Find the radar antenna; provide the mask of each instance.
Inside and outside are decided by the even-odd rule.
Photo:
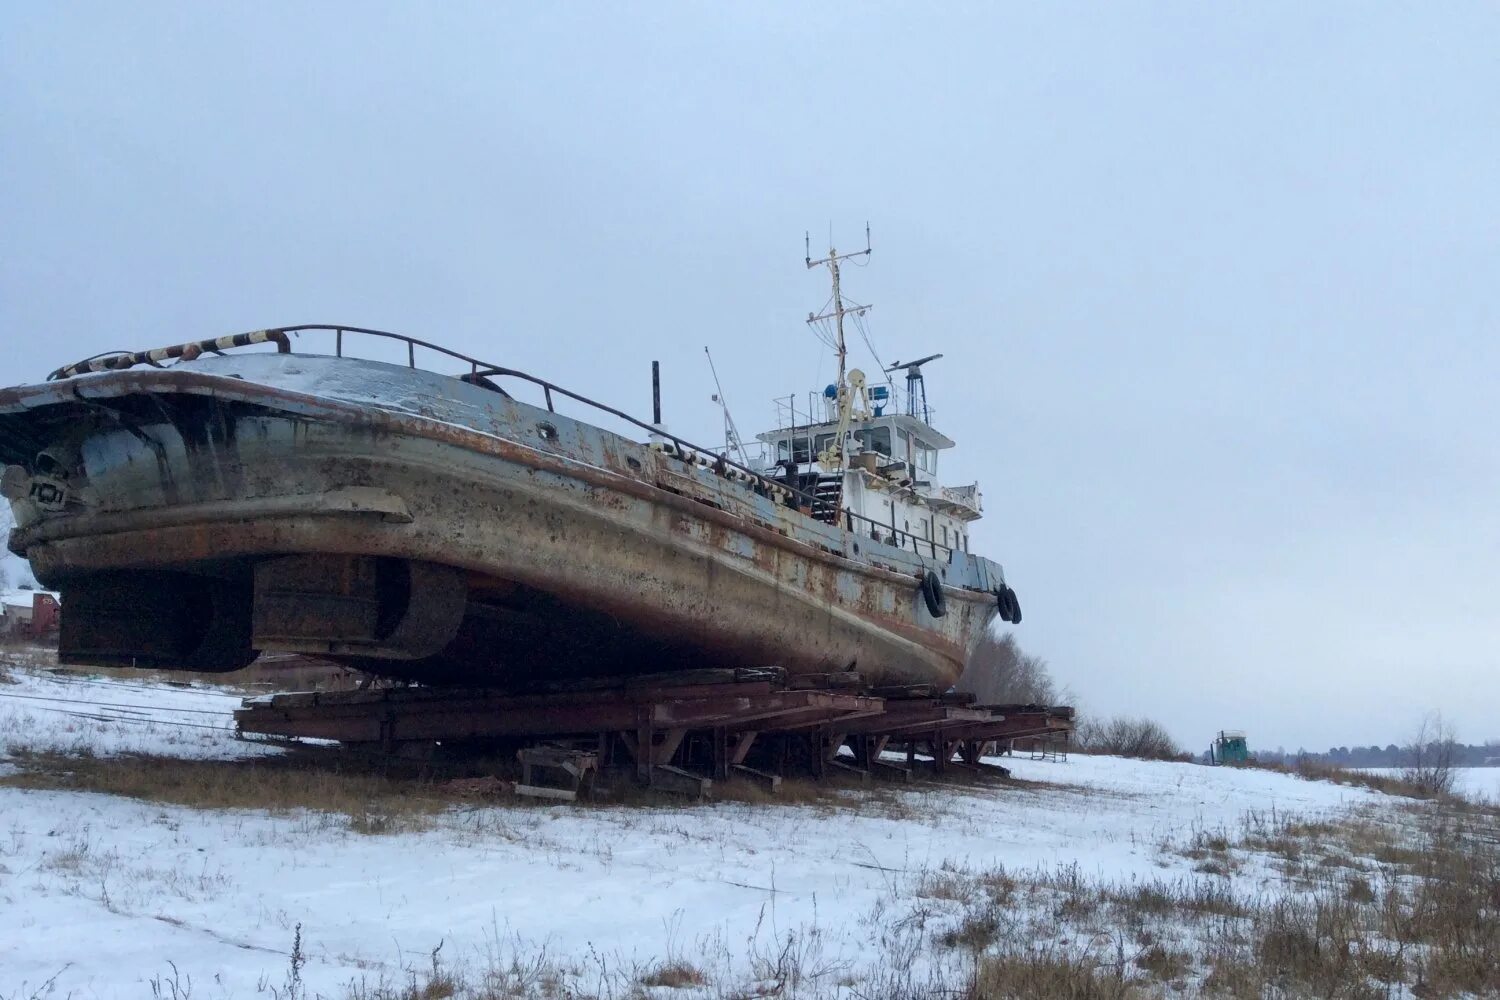
[[[923,365],[942,358],[944,354],[938,353],[907,363],[896,363],[885,369],[888,374],[901,370],[905,370],[907,383],[906,402],[906,413],[910,416],[917,416],[917,403],[920,396],[921,419],[930,425],[929,410],[922,369]]]

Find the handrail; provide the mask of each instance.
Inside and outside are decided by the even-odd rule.
[[[871,537],[878,540],[888,534],[903,551],[906,546],[902,539],[909,539],[914,554],[920,555],[924,542],[932,558],[938,558],[938,549],[946,553],[949,562],[957,548],[918,536],[908,531],[904,531],[884,522],[878,521],[863,515],[855,514],[846,507],[842,512],[847,531],[855,532],[854,521],[862,521],[872,528]]]
[[[142,363],[161,368],[161,362],[175,359],[192,360],[207,352],[220,353],[227,349],[269,342],[275,343],[279,353],[289,353],[290,345],[285,333],[273,330],[262,330],[182,344],[139,352],[105,352],[56,370],[47,376],[47,382],[89,373],[126,369]]]
[[[715,456],[715,466],[733,468],[749,476],[769,491],[783,491],[812,505],[813,497],[797,488],[769,478],[754,469],[730,459],[725,455],[686,440],[616,408],[589,398],[526,372],[492,364],[427,341],[401,334],[365,328],[319,324],[279,328],[278,333],[293,334],[315,331],[332,331],[335,335],[336,357],[343,357],[343,334],[352,333],[402,341],[408,345],[408,366],[415,368],[415,346],[431,350],[468,364],[470,379],[497,377],[514,378],[541,387],[549,412],[556,412],[553,397],[554,393],[604,412],[646,431],[650,434],[671,441],[682,452],[691,452]],[[683,460],[691,461],[692,456],[686,455]]]
[[[335,357],[343,358],[344,334],[355,334],[397,341],[407,345],[407,367],[417,368],[415,353],[418,346],[469,365],[469,378],[497,376],[514,378],[534,384],[542,389],[549,412],[556,412],[553,397],[555,393],[612,415],[674,444],[684,461],[693,461],[693,453],[715,455],[715,468],[731,467],[749,476],[770,493],[784,492],[811,506],[815,498],[797,488],[772,479],[715,451],[693,443],[617,409],[527,373],[495,365],[440,345],[403,334],[375,329],[331,324],[305,324],[270,329],[143,352],[123,352],[95,357],[54,371],[47,378],[53,380],[90,372],[128,368],[141,363],[156,365],[161,361],[179,357],[194,358],[205,352],[221,352],[225,349],[261,342],[275,342],[280,353],[290,351],[289,337],[306,333],[325,332],[334,334]]]
[[[469,365],[469,381],[495,376],[517,379],[541,387],[548,411],[555,412],[554,393],[616,417],[659,438],[672,442],[678,458],[692,464],[698,455],[714,455],[713,468],[721,474],[730,467],[752,478],[769,495],[783,494],[797,499],[801,505],[813,510],[822,502],[803,490],[767,476],[716,451],[700,446],[611,406],[592,399],[525,372],[496,365],[428,341],[395,332],[332,324],[305,324],[263,330],[143,352],[122,352],[100,355],[55,371],[48,376],[49,381],[89,372],[121,369],[144,363],[160,367],[159,362],[180,357],[190,360],[206,352],[221,353],[224,349],[271,341],[282,354],[291,351],[289,337],[309,333],[325,332],[334,334],[335,357],[343,358],[344,334],[355,334],[406,343],[408,367],[417,368],[415,352],[420,347]],[[841,511],[847,530],[854,531],[853,520],[863,521],[892,535],[903,550],[902,536],[911,539],[914,554],[921,555],[919,543],[925,540],[934,559],[940,547],[951,555],[953,549],[930,539],[924,539],[845,509]]]

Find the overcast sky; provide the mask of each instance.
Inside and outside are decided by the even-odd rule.
[[[1221,728],[1247,728],[1254,747],[1400,742],[1426,709],[1443,709],[1466,741],[1500,736],[1500,504],[1500,400],[1500,6],[1486,4],[729,5],[5,4],[0,28],[0,385],[37,379],[66,360],[273,325],[330,321],[402,330],[548,377],[645,414],[651,358],[662,359],[666,418],[675,431],[712,440],[719,428],[703,347],[709,345],[744,433],[769,425],[772,397],[825,385],[832,363],[801,320],[826,300],[826,278],[803,269],[803,231],[854,249],[870,220],[876,253],[846,280],[886,361],[943,351],[927,374],[938,425],[960,445],[943,459],[948,482],[981,481],[987,504],[973,546],[1003,563],[1027,613],[1017,635],[1092,712],[1150,714],[1196,749]]]

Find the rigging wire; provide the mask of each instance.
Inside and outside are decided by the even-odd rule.
[[[226,710],[200,709],[177,707],[143,705],[135,703],[123,703],[105,702],[83,699],[24,694],[0,691],[0,698],[51,702],[120,709],[134,709],[157,712],[185,713],[211,715],[223,715]]]
[[[214,725],[167,719],[157,719],[128,715],[124,716],[104,714],[97,712],[79,711],[54,705],[27,706],[30,710],[51,712],[70,717],[102,722],[149,727],[162,726],[174,728],[203,730],[224,734],[236,734],[236,729],[232,724],[222,725]],[[0,698],[15,697],[10,695],[0,695]]]
[[[723,391],[709,348],[705,345],[704,349],[715,385],[717,393],[714,398],[719,404],[722,410],[725,426],[726,446],[731,446],[738,451],[741,463],[748,466],[750,461],[743,445],[740,433],[734,421],[726,398]]]
[[[885,374],[885,382],[892,383],[890,372],[886,372],[886,366],[873,345],[863,313],[855,315],[855,326],[862,340],[879,367],[881,372]]]

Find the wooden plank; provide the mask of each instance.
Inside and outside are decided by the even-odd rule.
[[[713,785],[713,780],[670,765],[656,765],[650,767],[649,784],[654,789],[675,794],[682,794],[697,798],[705,798],[710,795]]]
[[[877,758],[871,761],[870,773],[876,777],[901,783],[911,783],[913,779],[913,770],[909,767]]]
[[[825,763],[829,772],[835,775],[854,780],[858,784],[865,785],[869,783],[870,777],[870,772],[840,759],[830,758]]]
[[[521,784],[517,784],[514,788],[515,794],[522,796],[563,801],[577,801],[577,794],[576,790]]]
[[[756,730],[745,730],[739,732],[730,755],[730,764],[734,766],[742,765],[758,734]]]
[[[740,764],[736,764],[731,767],[732,773],[738,777],[742,777],[752,781],[771,793],[779,793],[782,780],[780,776]]]
[[[658,765],[665,765],[670,763],[675,753],[685,737],[687,730],[683,729],[674,729],[666,732],[661,743],[653,746],[651,750],[651,763]]]

